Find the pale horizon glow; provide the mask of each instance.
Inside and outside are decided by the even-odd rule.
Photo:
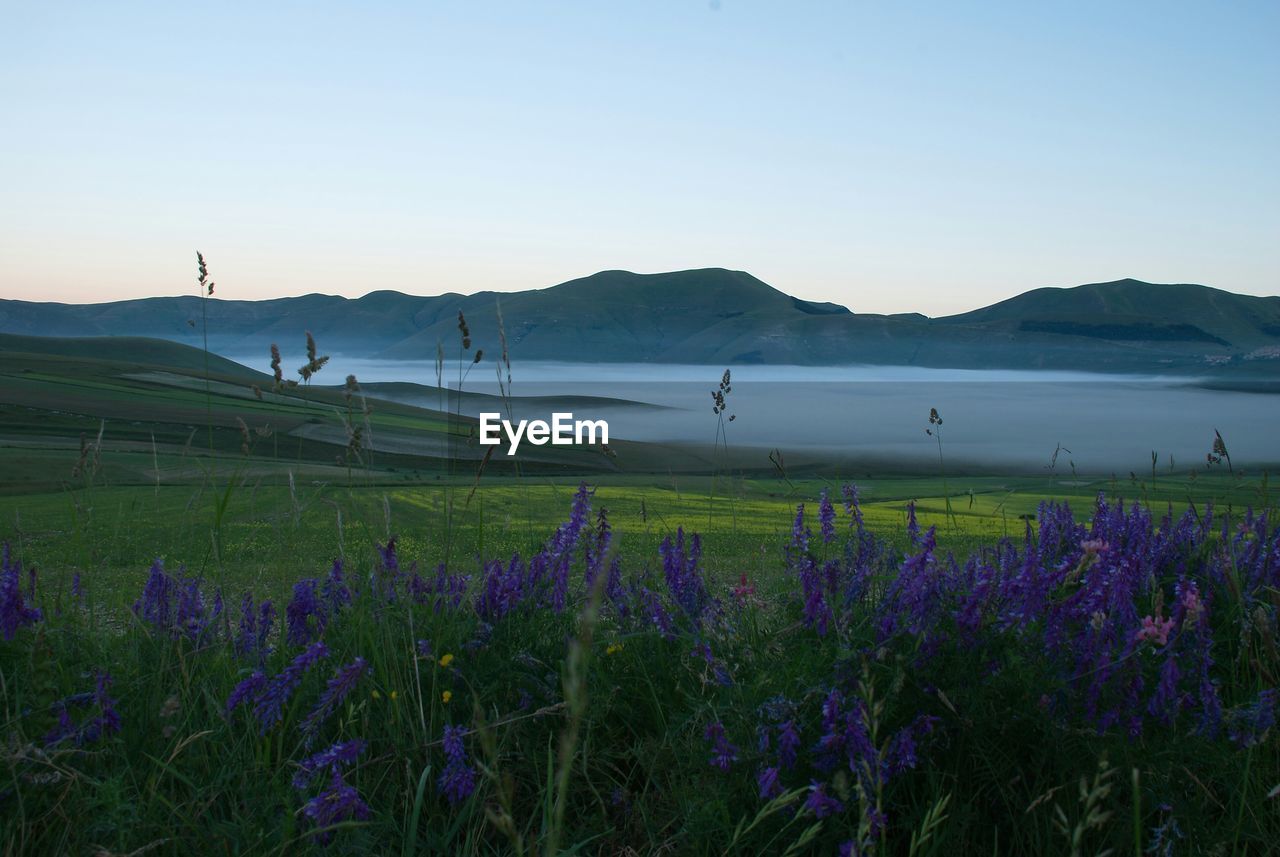
[[[960,3],[911,8],[896,3],[671,2],[647,3],[221,4],[8,4],[0,34],[0,84],[7,126],[0,143],[0,298],[81,302],[195,293],[195,250],[206,253],[221,299],[262,299],[318,292],[358,296],[383,288],[416,294],[539,289],[609,268],[651,273],[709,266],[745,270],[784,292],[865,312],[961,313],[1034,288],[1133,278],[1156,282],[1192,282],[1259,296],[1280,291],[1280,4]]]

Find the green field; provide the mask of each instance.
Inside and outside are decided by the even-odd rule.
[[[52,340],[6,336],[0,372],[0,531],[24,561],[84,574],[106,594],[129,588],[159,554],[230,588],[256,585],[274,592],[338,556],[371,556],[376,543],[397,535],[405,552],[423,562],[474,563],[484,557],[536,550],[583,479],[597,487],[596,503],[626,535],[619,548],[634,557],[654,557],[658,543],[681,527],[703,533],[710,573],[734,577],[744,571],[768,574],[797,505],[848,482],[859,485],[869,522],[881,532],[899,531],[910,501],[926,525],[938,524],[942,545],[960,555],[998,536],[1020,535],[1042,500],[1064,499],[1085,515],[1100,492],[1141,501],[1155,508],[1212,502],[1237,507],[1271,505],[1271,490],[1265,473],[1239,479],[1221,470],[1088,480],[1063,472],[1041,475],[964,473],[941,478],[931,457],[870,473],[810,463],[795,473],[777,471],[763,450],[736,450],[731,458],[700,449],[617,442],[611,458],[594,449],[545,452],[511,466],[496,456],[485,464],[472,436],[474,421],[454,414],[344,394],[340,385],[272,389],[271,378],[211,355],[207,386],[202,352],[175,343],[135,339]],[[353,424],[376,446],[349,454],[346,444]]]

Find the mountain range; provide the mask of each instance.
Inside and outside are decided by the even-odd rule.
[[[286,353],[286,372],[301,359],[304,331],[312,331],[322,351],[368,358],[433,360],[441,343],[449,360],[460,356],[459,311],[466,317],[474,347],[494,359],[500,350],[499,313],[512,360],[681,363],[724,365],[755,363],[818,365],[871,364],[963,368],[1014,368],[1186,374],[1274,375],[1280,368],[1280,297],[1253,297],[1192,284],[1160,285],[1130,279],[1065,288],[1040,288],[975,311],[944,317],[861,313],[837,304],[809,302],[787,294],[744,272],[715,268],[653,274],[607,271],[547,288],[517,292],[418,296],[380,290],[355,299],[317,294],[261,301],[208,299],[204,306],[210,350],[229,356],[265,355],[273,342]],[[201,297],[177,296],[80,305],[0,300],[0,332],[42,336],[143,336],[199,345],[202,341]]]

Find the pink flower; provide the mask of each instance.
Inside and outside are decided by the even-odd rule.
[[[755,586],[749,583],[745,572],[740,574],[740,579],[738,585],[733,588],[732,593],[735,599],[740,605],[750,600],[754,600],[755,592]]]
[[[1182,594],[1181,602],[1185,610],[1185,616],[1184,623],[1193,624],[1200,618],[1204,610],[1204,605],[1198,593],[1198,589],[1193,585],[1186,588]]]
[[[1136,638],[1139,642],[1150,641],[1159,646],[1164,646],[1167,642],[1169,633],[1172,631],[1174,623],[1172,619],[1166,619],[1162,617],[1154,617],[1149,615],[1142,618],[1142,628],[1136,633]]]
[[[1086,555],[1105,553],[1109,548],[1108,543],[1102,539],[1092,539],[1082,541],[1080,546],[1084,551]]]

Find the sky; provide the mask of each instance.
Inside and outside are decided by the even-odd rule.
[[[607,268],[649,272],[713,266],[746,270],[787,293],[870,312],[952,314],[1033,289],[1133,277],[1156,282],[1197,282],[1249,294],[1280,294],[1280,33],[1280,2],[927,3],[700,0],[360,3],[0,3],[0,298],[78,302],[195,293],[195,250],[206,253],[221,298],[258,299],[317,292],[357,296],[379,288],[421,294],[540,288]]]

